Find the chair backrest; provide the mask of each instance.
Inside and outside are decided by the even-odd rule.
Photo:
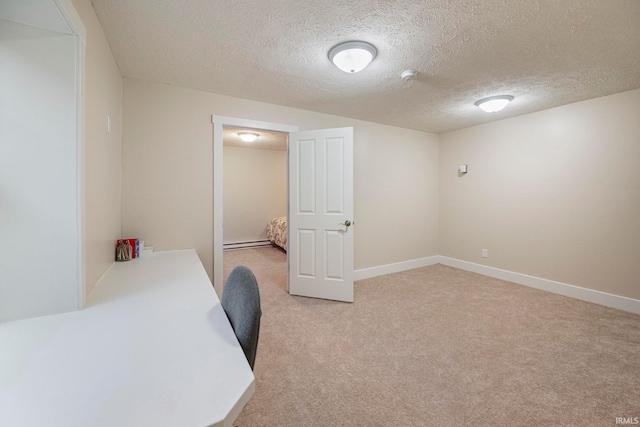
[[[254,366],[258,342],[261,312],[259,291],[257,281],[254,275],[250,269],[244,266],[237,266],[230,274],[225,285],[221,303],[252,370]]]

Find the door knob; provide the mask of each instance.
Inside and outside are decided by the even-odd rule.
[[[351,225],[351,221],[349,220],[347,220],[343,223],[338,224],[341,225],[346,225],[344,226],[349,227]]]

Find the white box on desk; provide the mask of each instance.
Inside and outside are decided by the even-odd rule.
[[[140,257],[142,258],[146,258],[152,256],[153,252],[153,247],[144,247],[140,249]]]

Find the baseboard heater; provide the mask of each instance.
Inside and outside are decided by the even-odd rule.
[[[259,240],[255,241],[250,241],[230,243],[223,243],[223,250],[241,249],[248,248],[258,247],[273,246],[272,242],[269,240]]]

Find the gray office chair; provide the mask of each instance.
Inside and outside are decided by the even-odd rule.
[[[257,348],[261,314],[259,290],[256,278],[250,269],[244,266],[237,266],[230,274],[225,285],[221,303],[248,361],[251,368],[253,371]]]

